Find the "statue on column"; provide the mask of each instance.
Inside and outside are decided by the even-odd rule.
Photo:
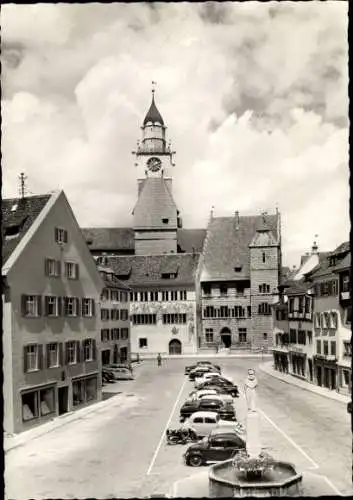
[[[245,398],[246,397],[248,411],[253,412],[257,411],[256,410],[256,388],[258,384],[254,369],[248,369],[248,376],[245,380],[244,385]]]

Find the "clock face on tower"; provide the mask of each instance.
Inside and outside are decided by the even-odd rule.
[[[155,157],[152,157],[148,159],[147,164],[147,168],[152,172],[157,172],[160,170],[161,166],[161,161],[159,158]]]

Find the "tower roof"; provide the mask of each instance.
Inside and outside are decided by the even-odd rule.
[[[163,126],[164,126],[164,122],[162,117],[159,111],[156,106],[154,98],[154,91],[152,91],[152,101],[149,109],[146,115],[144,120],[143,125],[145,125],[150,122],[155,123],[159,123]]]

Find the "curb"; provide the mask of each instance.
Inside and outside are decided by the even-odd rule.
[[[297,387],[302,389],[333,400],[346,404],[348,403],[350,399],[349,396],[344,395],[334,392],[329,392],[318,390],[319,388],[306,382],[303,382],[303,385],[297,383],[296,379],[285,378],[284,376],[276,373],[273,368],[269,366],[269,362],[259,365],[259,369],[263,372],[283,382]],[[292,377],[289,374],[288,377]]]
[[[202,359],[207,358],[218,359],[241,358],[263,358],[272,359],[272,354],[250,353],[246,353],[242,354],[201,354],[179,355],[162,355],[162,360],[171,359],[195,359],[200,358]],[[155,360],[156,356],[145,355],[141,360]]]

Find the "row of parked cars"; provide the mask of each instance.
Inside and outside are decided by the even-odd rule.
[[[201,361],[185,368],[185,374],[194,384],[194,388],[180,409],[180,429],[167,429],[167,442],[171,444],[195,442],[188,447],[183,456],[186,465],[194,467],[225,460],[232,457],[240,450],[245,449],[245,429],[237,420],[234,399],[239,396],[238,388],[229,377],[222,375],[221,367],[208,361]]]

